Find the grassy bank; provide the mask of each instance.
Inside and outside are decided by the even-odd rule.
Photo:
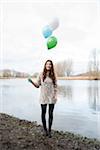
[[[93,76],[89,77],[90,76],[68,76],[70,77],[64,76],[66,77],[57,77],[58,80],[100,80],[100,77],[97,78]],[[28,77],[16,77],[18,78],[14,77],[0,77],[0,79],[28,79]],[[37,79],[34,77],[32,77],[32,79]]]
[[[98,141],[95,139],[90,139],[86,137],[84,137],[67,132],[61,132],[52,130],[52,138],[47,137],[43,136],[42,131],[42,127],[41,125],[37,125],[37,123],[19,119],[9,115],[0,113],[0,150],[100,150],[100,141]]]
[[[71,77],[58,77],[59,80],[100,80],[100,77],[96,78],[92,76],[91,77],[87,76],[71,76],[73,77],[69,76]]]

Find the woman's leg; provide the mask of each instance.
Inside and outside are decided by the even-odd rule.
[[[46,122],[46,112],[47,104],[41,104],[41,117],[44,130],[47,131]]]
[[[49,132],[51,132],[51,128],[53,120],[53,116],[54,104],[49,104]]]

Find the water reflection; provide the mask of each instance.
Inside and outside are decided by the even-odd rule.
[[[59,86],[58,87],[58,93],[60,96],[65,97],[69,100],[72,100],[72,86],[67,85],[69,86],[67,86],[61,85]]]
[[[94,110],[95,111],[100,111],[100,88],[98,82],[99,81],[89,81],[88,94],[89,98],[89,102],[90,108]]]
[[[81,80],[69,81],[61,81],[60,79],[58,86],[58,93],[59,99],[55,108],[55,114],[54,129],[66,131],[69,131],[81,134],[90,137],[95,137],[100,139],[100,114],[96,111],[100,112],[100,100],[99,102],[100,96],[100,81],[85,81]],[[2,112],[13,115],[22,119],[35,120],[39,123],[41,122],[40,113],[40,106],[38,101],[39,99],[39,91],[30,84],[29,84],[27,80],[23,79],[16,79],[14,80],[3,80],[1,85],[1,82],[0,84],[0,88],[2,88],[3,93],[1,93],[3,101],[2,102]]]

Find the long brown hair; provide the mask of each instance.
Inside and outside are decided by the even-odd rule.
[[[43,83],[46,77],[47,71],[46,66],[47,62],[50,62],[51,64],[51,68],[49,74],[49,76],[52,80],[55,87],[56,85],[56,78],[54,70],[54,66],[52,60],[47,60],[44,65],[43,74]]]

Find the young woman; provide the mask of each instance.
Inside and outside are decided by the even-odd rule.
[[[53,119],[53,112],[55,104],[57,100],[57,80],[55,75],[53,62],[51,60],[47,60],[45,63],[43,71],[38,77],[37,80],[37,82],[33,82],[30,78],[29,81],[37,88],[39,88],[41,85],[40,96],[41,112],[41,117],[44,130],[44,135],[47,136],[51,137],[51,130]],[[49,114],[48,125],[48,129],[47,131],[46,120],[46,116],[47,104],[49,107]]]

